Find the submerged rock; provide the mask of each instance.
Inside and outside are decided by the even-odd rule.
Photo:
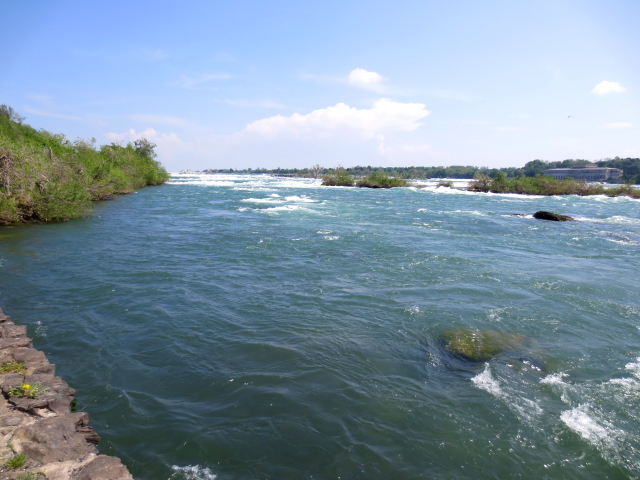
[[[496,331],[480,331],[467,328],[456,328],[447,330],[441,334],[440,339],[444,349],[453,355],[472,361],[480,362],[489,360],[501,353],[506,351],[515,350],[523,346],[526,342],[527,338],[521,335]]]
[[[554,221],[573,221],[574,219],[572,217],[545,211],[539,211],[533,214],[534,218],[538,219]]]

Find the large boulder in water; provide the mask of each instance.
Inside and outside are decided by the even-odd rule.
[[[478,362],[487,361],[499,354],[503,352],[516,350],[524,346],[528,338],[521,335],[496,331],[481,331],[468,328],[455,328],[444,331],[440,336],[440,340],[445,350],[451,354],[468,360]]]
[[[539,211],[533,214],[534,218],[538,219],[554,221],[571,221],[575,220],[572,217],[554,213],[545,211]]]

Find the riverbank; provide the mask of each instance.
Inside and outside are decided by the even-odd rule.
[[[145,186],[162,184],[170,177],[159,162],[155,160],[154,144],[144,139],[137,140],[124,146],[116,144],[95,146],[95,139],[70,141],[62,134],[55,134],[21,123],[25,119],[5,105],[0,105],[0,225],[31,222],[49,222],[66,220],[80,216],[91,210],[93,201],[107,199],[117,195],[131,192]]]
[[[55,376],[55,365],[50,364],[43,352],[32,348],[32,340],[26,336],[26,326],[17,325],[0,309],[0,389],[2,393],[0,400],[0,480],[18,479],[29,480],[64,480],[72,478],[79,480],[133,480],[126,467],[115,457],[99,455],[96,446],[101,439],[88,424],[88,413],[75,411],[75,390],[71,388],[59,377]]]

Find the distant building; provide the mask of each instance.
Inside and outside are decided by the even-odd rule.
[[[558,180],[563,180],[566,178],[573,178],[577,180],[605,182],[612,183],[618,183],[622,177],[623,171],[619,169],[607,167],[600,167],[594,164],[582,164],[567,168],[557,168],[545,170],[544,175],[550,176],[555,178]]]

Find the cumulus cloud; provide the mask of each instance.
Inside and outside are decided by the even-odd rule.
[[[247,125],[244,131],[266,137],[273,137],[285,135],[292,136],[325,137],[347,132],[355,133],[364,139],[369,139],[384,131],[413,131],[421,125],[418,121],[431,113],[425,109],[425,105],[418,103],[400,103],[386,99],[376,100],[372,109],[358,109],[341,103],[322,109],[316,110],[306,115],[294,114],[288,117],[279,115],[255,121]]]
[[[633,126],[633,124],[628,122],[614,122],[616,123],[611,123],[604,125],[608,128],[628,128]]]
[[[594,87],[591,93],[593,94],[602,95],[610,93],[621,92],[626,91],[626,88],[616,82],[612,82],[604,80]]]
[[[378,85],[387,79],[375,72],[370,72],[360,68],[356,68],[350,72],[347,78],[349,84],[362,88],[370,88]]]

